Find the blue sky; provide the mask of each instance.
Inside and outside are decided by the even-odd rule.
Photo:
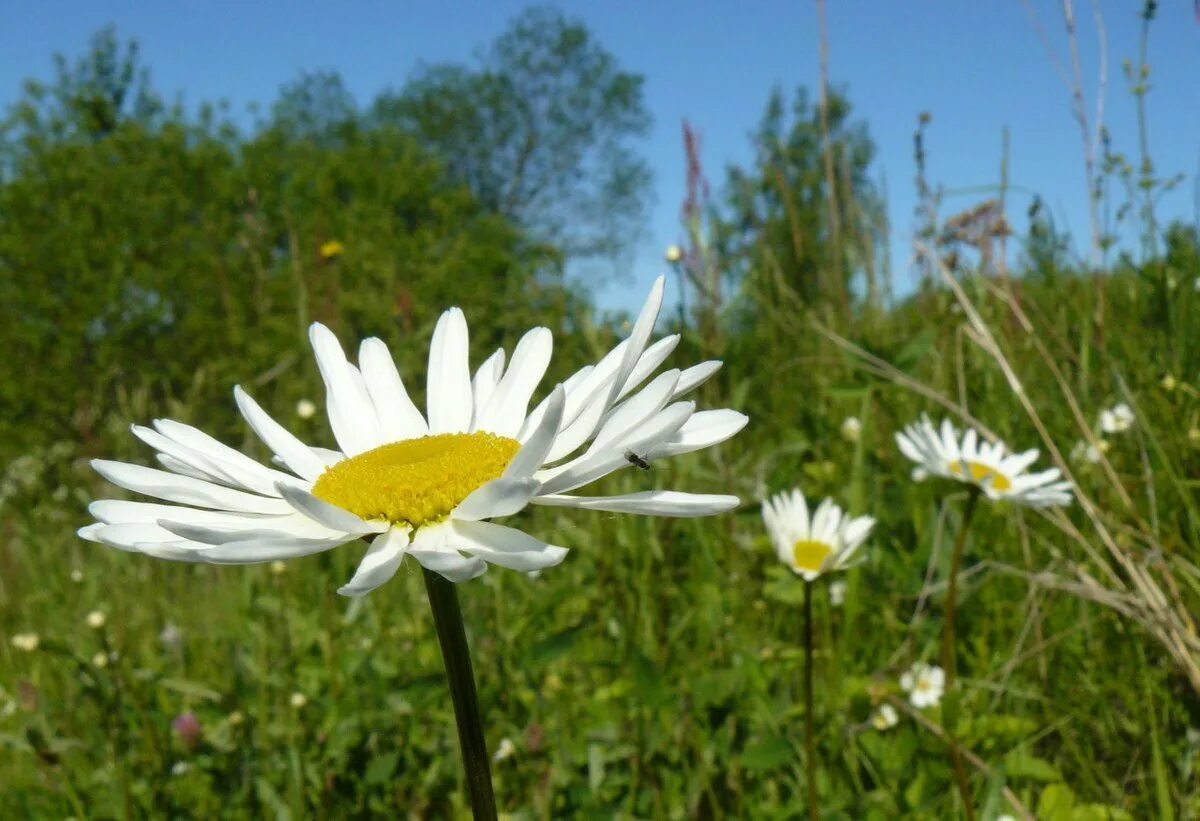
[[[1083,250],[1088,228],[1079,131],[1071,116],[1068,93],[1032,18],[1036,15],[1061,66],[1070,67],[1059,0],[829,0],[830,73],[868,123],[880,151],[873,174],[886,182],[892,226],[893,267],[898,289],[905,289],[914,206],[912,135],[919,111],[934,115],[927,139],[930,178],[952,192],[998,181],[1003,127],[1010,131],[1010,178],[1017,192],[1009,217],[1022,229],[1028,190],[1040,193]],[[484,2],[365,2],[182,0],[172,3],[7,0],[0,21],[0,105],[8,106],[26,77],[50,78],[53,53],[80,54],[93,31],[112,22],[123,37],[137,37],[157,88],[169,96],[180,92],[187,104],[226,99],[237,113],[253,102],[269,103],[282,85],[304,70],[336,69],[362,105],[385,87],[399,85],[419,62],[464,61],[497,35],[525,3],[507,0]],[[583,21],[626,68],[646,75],[646,99],[656,123],[642,149],[656,171],[656,207],[629,279],[601,290],[601,304],[622,308],[663,269],[662,248],[679,237],[678,216],[684,180],[680,125],[685,117],[702,132],[704,164],[713,183],[719,185],[728,164],[751,160],[750,135],[773,87],[815,86],[819,74],[816,8],[811,0],[748,3],[565,1],[554,4]],[[1149,40],[1153,87],[1149,101],[1150,145],[1161,173],[1186,173],[1186,183],[1162,200],[1160,216],[1195,220],[1200,148],[1200,27],[1191,1],[1163,0]],[[1099,0],[1107,33],[1109,69],[1105,113],[1117,150],[1136,153],[1136,120],[1120,62],[1137,57],[1140,2]],[[1090,2],[1076,0],[1082,63],[1090,102],[1094,102],[1099,52]],[[949,194],[942,214],[966,208],[983,194]]]

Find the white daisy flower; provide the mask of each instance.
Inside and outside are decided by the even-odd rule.
[[[993,500],[1005,500],[1035,508],[1069,505],[1071,498],[1071,484],[1060,480],[1061,472],[1054,468],[1035,473],[1026,473],[1027,468],[1037,459],[1039,452],[1035,449],[1012,455],[1004,444],[981,442],[978,432],[969,427],[960,439],[957,431],[947,419],[937,431],[927,416],[922,416],[920,422],[912,424],[896,435],[897,444],[904,455],[917,464],[914,474],[939,476],[975,485]]]
[[[831,605],[835,607],[841,607],[844,602],[845,597],[848,586],[847,582],[843,580],[837,580],[830,583],[829,588],[829,596]]]
[[[762,512],[763,518],[780,560],[809,582],[823,574],[845,569],[852,564],[855,554],[874,526],[874,519],[867,516],[853,518],[846,514],[829,498],[821,502],[810,519],[807,503],[799,488],[776,495],[763,503]]]
[[[909,694],[909,701],[914,707],[921,708],[936,706],[940,701],[944,692],[945,682],[944,670],[938,666],[917,662],[900,677],[900,687]]]
[[[508,738],[506,737],[501,739],[497,748],[492,757],[494,762],[501,762],[513,756],[517,750],[515,744]]]
[[[898,715],[896,709],[890,704],[884,703],[872,714],[871,721],[872,726],[877,730],[882,732],[895,726],[898,722]]]
[[[301,419],[306,420],[311,418],[316,414],[317,410],[315,403],[310,400],[305,398],[298,401],[296,405],[296,415]]]
[[[862,424],[858,418],[852,416],[844,419],[840,427],[840,435],[847,441],[853,443],[858,442],[861,436]]]
[[[95,630],[98,630],[104,627],[106,623],[106,614],[102,611],[98,610],[94,610],[87,615],[85,621],[88,627]]]
[[[379,338],[362,341],[357,367],[349,362],[332,331],[316,323],[309,335],[327,391],[326,409],[338,450],[307,446],[273,419],[239,386],[233,393],[243,416],[284,470],[264,466],[193,427],[170,420],[156,420],[152,428],[134,425],[132,433],[155,449],[163,470],[108,460],[93,460],[96,471],[117,486],[167,502],[99,500],[88,508],[98,521],[78,531],[84,539],[165,559],[222,564],[268,563],[323,552],[364,536],[374,540],[342,595],[363,595],[393,577],[405,555],[454,582],[475,578],[491,563],[527,572],[560,563],[567,550],[487,519],[515,514],[530,504],[665,516],[705,516],[730,510],[739,503],[737,497],[652,490],[613,496],[579,496],[570,493],[630,464],[628,452],[648,461],[698,450],[728,439],[746,425],[747,416],[731,410],[696,411],[694,402],[682,398],[720,369],[717,361],[655,373],[680,340],[677,334],[648,344],[662,303],[664,282],[658,278],[628,337],[597,363],[575,373],[530,411],[529,404],[551,358],[552,336],[548,328],[533,328],[518,342],[506,369],[504,350],[495,351],[472,375],[468,362],[468,328],[462,312],[455,307],[443,313],[433,333],[428,364],[425,415],[411,401],[387,347]]]
[[[1121,403],[1110,409],[1102,410],[1099,417],[1099,426],[1103,433],[1109,434],[1125,432],[1131,428],[1135,421],[1135,416],[1131,408],[1126,403]]]

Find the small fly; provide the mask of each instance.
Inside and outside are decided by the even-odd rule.
[[[643,470],[650,470],[652,465],[643,457],[628,449],[624,451],[624,458],[631,464]]]

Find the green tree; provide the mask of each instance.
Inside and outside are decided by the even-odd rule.
[[[375,118],[411,132],[445,161],[452,176],[468,185],[484,206],[513,219],[539,239],[575,257],[610,255],[626,250],[642,225],[650,178],[649,169],[634,151],[635,140],[645,134],[651,121],[643,103],[641,77],[620,69],[614,57],[591,37],[586,28],[552,9],[537,7],[523,12],[474,66],[438,65],[423,68],[399,90],[381,95],[374,105]]]

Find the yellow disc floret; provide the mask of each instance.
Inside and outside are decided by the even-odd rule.
[[[347,459],[329,468],[317,480],[311,492],[319,498],[368,520],[385,519],[394,524],[407,523],[414,528],[446,518],[455,507],[476,489],[501,475],[520,447],[517,440],[484,432],[440,434],[388,444]]]
[[[982,485],[990,479],[990,487],[996,491],[1002,493],[1009,491],[1012,486],[1010,479],[995,469],[977,462],[967,461],[967,466],[970,472],[970,479],[976,483]],[[963,476],[962,462],[954,461],[949,464],[949,471],[959,477]]]
[[[793,565],[799,571],[805,571],[813,573],[819,573],[826,559],[833,551],[832,547],[823,541],[807,539],[801,539],[794,544],[793,551]]]

